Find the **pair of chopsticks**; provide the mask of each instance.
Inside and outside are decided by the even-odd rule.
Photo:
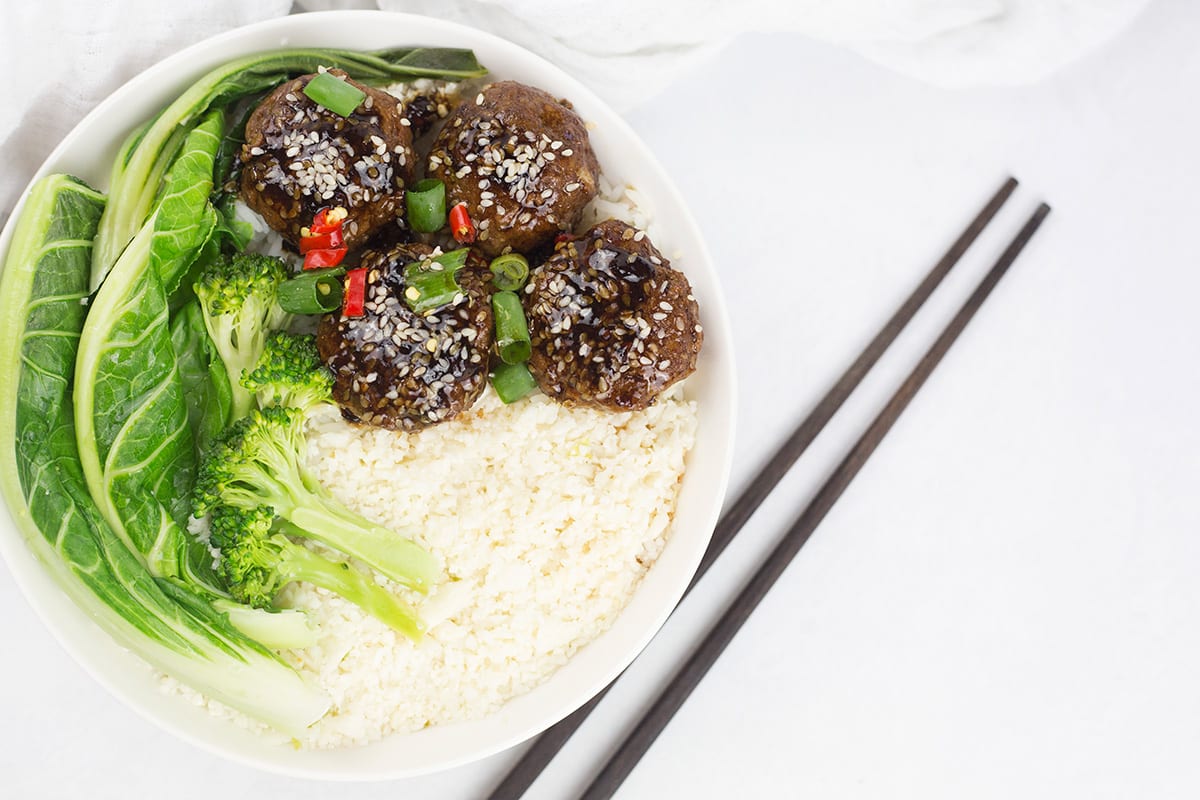
[[[583,793],[580,800],[601,800],[612,796],[699,683],[825,517],[1042,223],[1051,207],[1041,203],[937,339],[811,500],[806,508],[663,691]],[[803,453],[1014,192],[1018,181],[1009,178],[849,367],[777,451],[719,521],[708,548],[684,597],[691,591],[799,457]],[[492,793],[488,800],[518,800],[527,790],[612,687],[612,683],[586,704],[541,735]]]

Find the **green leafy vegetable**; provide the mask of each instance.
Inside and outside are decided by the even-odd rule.
[[[185,533],[190,507],[188,500],[196,469],[197,450],[192,423],[200,422],[191,406],[203,397],[188,399],[180,370],[174,338],[185,331],[170,326],[168,294],[178,285],[213,232],[217,216],[209,204],[214,159],[219,142],[223,115],[214,111],[185,137],[183,147],[164,178],[164,191],[156,209],[123,253],[93,300],[80,342],[80,355],[75,372],[75,423],[80,459],[90,492],[108,523],[133,551],[142,555],[150,572],[159,577],[184,577],[199,586],[216,587],[208,548]],[[210,399],[219,401],[220,386],[210,386]],[[218,420],[212,419],[204,434],[211,439]],[[189,372],[198,375],[201,365],[188,363]]]
[[[157,576],[178,576],[185,572],[187,540],[182,531],[188,517],[187,492],[194,479],[196,463],[186,403],[171,338],[166,297],[157,274],[146,267],[154,228],[148,223],[127,249],[93,301],[81,336],[75,374],[75,422],[80,458],[89,489],[108,522],[133,551],[142,554],[150,571]]]
[[[92,240],[104,197],[68,175],[52,175],[35,184],[19,219],[0,283],[0,485],[14,520],[36,555],[78,607],[125,647],[193,688],[295,735],[323,715],[330,702],[263,646],[239,633],[224,613],[182,587],[152,578],[140,559],[106,523],[87,490],[77,448],[71,408],[70,383],[85,311]]]
[[[198,302],[194,300],[181,308],[171,323],[171,338],[184,395],[187,403],[188,421],[197,458],[206,450],[213,440],[231,420],[232,397],[227,373],[208,336]]]
[[[154,231],[150,245],[149,265],[157,274],[165,293],[169,296],[175,292],[204,243],[209,239],[218,223],[218,214],[208,202],[213,188],[214,161],[220,141],[224,117],[218,110],[209,113],[186,137],[178,156],[166,174],[162,195],[153,218]]]
[[[318,67],[341,68],[356,80],[381,83],[421,77],[470,78],[487,74],[470,50],[409,48],[370,53],[330,49],[288,49],[245,57],[227,63],[207,73],[164,110],[149,126],[132,134],[115,165],[110,181],[110,202],[103,215],[94,248],[91,287],[98,287],[153,209],[160,178],[181,143],[180,131],[185,131],[211,109],[223,107],[249,95],[268,89],[293,76],[317,71]]]

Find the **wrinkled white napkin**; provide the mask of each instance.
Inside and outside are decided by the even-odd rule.
[[[713,54],[738,33],[791,31],[851,47],[871,59],[914,77],[944,86],[1021,83],[1036,80],[1110,38],[1128,24],[1148,0],[736,0],[579,0],[567,4],[556,0],[295,0],[245,0],[114,0],[82,6],[75,0],[37,0],[8,7],[7,43],[0,51],[0,74],[5,75],[4,115],[0,120],[0,140],[6,169],[0,172],[0,217],[5,216],[42,159],[84,114],[125,81],[170,53],[221,31],[293,11],[373,7],[438,16],[487,30],[538,52],[588,84],[621,111],[650,98],[688,68]]]

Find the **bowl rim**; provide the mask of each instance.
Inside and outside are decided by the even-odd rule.
[[[278,34],[278,47],[289,46],[289,34],[325,25],[385,21],[390,28],[415,27],[415,38],[436,46],[486,47],[548,72],[556,83],[567,85],[572,102],[602,116],[604,132],[632,151],[678,217],[683,229],[673,231],[671,239],[689,242],[687,275],[703,274],[713,293],[704,300],[705,353],[718,352],[704,365],[710,382],[720,394],[713,403],[723,412],[713,420],[701,410],[701,424],[717,425],[712,438],[721,460],[705,489],[705,507],[696,510],[703,528],[675,571],[677,575],[653,613],[649,613],[623,651],[604,660],[607,665],[569,692],[569,698],[504,736],[493,736],[486,744],[418,766],[373,769],[317,767],[256,756],[206,736],[141,697],[99,666],[100,656],[73,630],[87,613],[55,594],[63,592],[31,554],[5,503],[6,515],[0,515],[0,552],[23,596],[56,640],[89,675],[126,706],[151,723],[208,752],[259,769],[291,777],[347,781],[393,779],[441,771],[485,758],[535,736],[578,709],[616,678],[643,651],[677,605],[699,563],[717,521],[731,471],[737,402],[733,342],[727,308],[719,279],[698,226],[672,179],[630,125],[593,91],[549,61],[512,42],[473,27],[436,18],[397,12],[353,9],[302,13],[273,18],[226,31],[195,43],[153,64],[120,86],[79,121],[45,159],[21,194],[0,234],[0,266],[7,257],[14,229],[34,183],[59,166],[93,128],[146,89],[200,76],[205,70],[188,65],[220,51],[219,63],[270,47],[247,43]],[[629,612],[659,562],[655,562],[613,624],[534,689],[509,700],[504,706],[535,694],[587,650],[603,640]],[[357,747],[304,753],[362,753],[379,742]],[[677,514],[682,504],[678,499],[667,547],[678,538]],[[381,740],[387,743],[423,733],[390,735]],[[64,601],[76,614],[62,610]],[[686,472],[681,495],[688,484]]]

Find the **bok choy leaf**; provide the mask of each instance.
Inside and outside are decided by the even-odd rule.
[[[36,556],[76,604],[120,644],[191,687],[295,735],[324,714],[330,702],[263,646],[241,634],[209,600],[169,581],[155,579],[106,522],[88,492],[77,448],[71,404],[71,377],[85,315],[92,240],[105,198],[70,176],[52,175],[35,184],[18,221],[0,282],[0,487],[16,524]]]
[[[168,287],[178,285],[216,228],[216,213],[209,202],[214,161],[221,137],[222,114],[213,111],[185,136],[183,148],[164,177],[165,190],[155,211],[123,253],[92,302],[79,344],[80,356],[75,368],[75,422],[79,454],[89,489],[107,522],[131,550],[141,555],[151,573],[160,577],[184,577],[217,591],[208,549],[185,534],[190,509],[188,498],[195,476],[197,454],[169,316]]]

